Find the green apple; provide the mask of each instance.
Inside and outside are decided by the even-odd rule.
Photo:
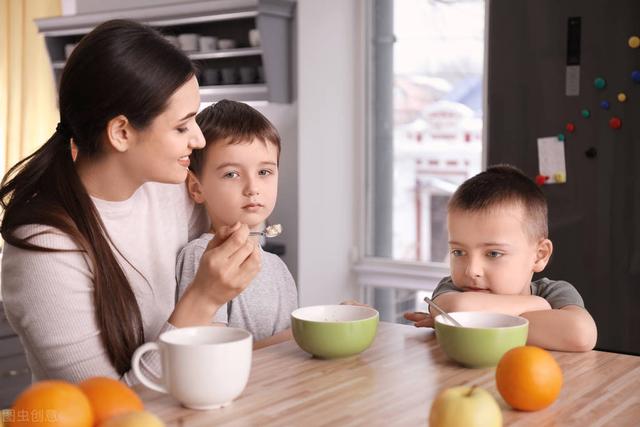
[[[109,419],[102,423],[99,427],[165,427],[165,424],[157,417],[153,414],[147,411],[136,411],[134,412],[130,412],[118,415]]]
[[[436,398],[431,407],[429,419],[429,427],[502,427],[502,415],[501,410],[496,401],[490,393],[483,389],[475,386],[459,386],[443,390]]]

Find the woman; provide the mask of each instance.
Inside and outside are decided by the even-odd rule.
[[[205,144],[195,120],[200,101],[194,67],[188,58],[154,30],[131,21],[117,20],[100,25],[83,39],[66,63],[59,89],[60,122],[53,136],[34,154],[14,166],[1,181],[0,200],[5,211],[0,231],[5,242],[2,264],[2,294],[7,317],[23,343],[34,379],[59,378],[76,382],[93,375],[115,376],[130,384],[136,381],[130,371],[130,358],[137,347],[171,328],[207,324],[220,306],[241,292],[259,270],[259,251],[248,237],[247,226],[236,225],[218,234],[205,253],[196,277],[182,298],[176,303],[175,261],[178,251],[192,238],[207,228],[189,199],[184,185],[191,151]],[[142,364],[153,374],[160,369],[157,355],[151,354]],[[77,152],[72,160],[71,140]]]

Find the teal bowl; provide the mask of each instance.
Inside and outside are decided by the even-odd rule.
[[[306,307],[295,310],[291,315],[292,332],[295,340],[301,349],[316,357],[329,359],[346,357],[358,354],[367,349],[371,344],[376,336],[379,319],[379,314],[374,308],[349,305],[323,305]]]
[[[522,317],[498,313],[476,312],[454,312],[449,314],[464,327],[459,327],[452,325],[441,315],[435,316],[434,323],[438,342],[445,353],[452,359],[468,367],[476,368],[496,366],[503,355],[509,350],[526,344],[528,333],[528,320]]]

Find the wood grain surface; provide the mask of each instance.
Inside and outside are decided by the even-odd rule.
[[[141,395],[147,409],[158,415],[170,426],[216,426],[223,425],[246,426],[385,425],[426,425],[431,402],[441,389],[459,385],[477,385],[488,390],[503,408],[504,426],[640,426],[640,357],[595,351],[584,353],[552,352],[563,370],[564,384],[559,398],[552,406],[540,411],[528,413],[513,410],[503,401],[495,387],[495,368],[467,369],[449,360],[439,347],[432,329],[380,322],[377,336],[372,346],[362,354],[347,359],[323,360],[313,358],[298,348],[294,340],[255,351],[250,378],[245,392],[228,407],[211,411],[196,411],[183,408],[172,397],[151,391],[139,385],[135,388]]]

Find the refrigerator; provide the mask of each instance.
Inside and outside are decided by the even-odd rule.
[[[549,203],[549,229],[555,252],[543,274],[535,276],[568,281],[578,289],[598,327],[598,340],[595,349],[640,355],[640,48],[634,36],[640,36],[640,0],[490,0],[488,9],[486,146],[487,164],[508,163],[519,167],[533,179],[540,174],[549,177],[541,187]],[[540,162],[539,138],[554,138],[564,151],[565,183],[561,175],[541,174],[540,167],[550,159]],[[551,161],[561,160],[554,154]]]

